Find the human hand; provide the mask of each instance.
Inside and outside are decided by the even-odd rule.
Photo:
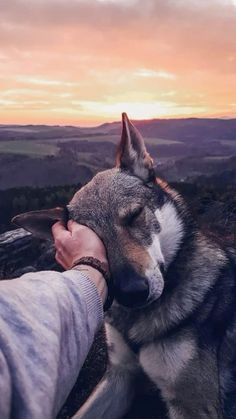
[[[81,258],[90,256],[100,260],[108,269],[108,265],[105,247],[104,246],[101,240],[94,231],[83,225],[81,225],[74,221],[69,220],[67,227],[69,229],[66,229],[62,222],[58,222],[53,225],[52,230],[53,237],[55,242],[56,252],[56,259],[59,264],[63,266],[63,268],[67,270],[71,268],[76,261]]]

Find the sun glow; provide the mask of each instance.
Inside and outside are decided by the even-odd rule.
[[[136,119],[155,118],[159,116],[164,116],[169,114],[170,110],[170,103],[162,104],[157,102],[153,103],[133,102],[104,103],[103,103],[83,102],[82,104],[85,113],[95,113],[99,116],[107,115],[108,118],[119,118],[122,112],[127,112],[131,118]]]
[[[166,2],[149,0],[55,0],[51,1],[31,0],[2,2],[0,27],[1,34],[0,45],[0,123],[36,123],[90,125],[111,120],[118,120],[122,112],[127,111],[133,119],[167,117],[202,116],[214,116],[235,117],[236,77],[236,54],[235,50],[236,28],[236,0],[195,0]]]
[[[192,115],[190,114],[205,112],[207,108],[203,107],[199,107],[191,108],[182,106],[182,107],[177,106],[177,104],[173,102],[164,101],[162,102],[155,102],[151,103],[145,102],[120,102],[116,103],[90,102],[82,102],[82,113],[87,114],[96,114],[97,116],[102,118],[105,114],[109,120],[114,119],[119,119],[122,112],[127,112],[132,119],[149,119],[163,117],[169,117],[177,115],[179,113],[183,115]]]

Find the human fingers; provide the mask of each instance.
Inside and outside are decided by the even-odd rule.
[[[80,224],[75,221],[70,219],[67,224],[67,227],[68,231],[72,232],[73,230],[78,228],[79,226],[80,228]]]
[[[62,266],[65,269],[69,269],[70,267],[67,262],[64,258],[62,253],[58,250],[57,250],[55,254],[55,258],[58,264]]]
[[[68,231],[65,227],[63,223],[60,221],[59,221],[54,224],[53,223],[52,229],[52,233],[54,240],[60,236],[63,235],[67,234],[68,236]]]
[[[84,225],[80,224],[73,220],[69,220],[67,224],[68,231],[70,231],[72,235],[84,233],[91,231],[93,231],[90,228]]]
[[[72,237],[76,240],[81,240],[82,242],[84,241],[92,244],[98,244],[102,245],[102,243],[100,237],[90,228],[84,225],[78,223],[72,220],[70,220],[67,225],[68,229],[71,233]]]
[[[67,230],[66,229],[62,222],[58,222],[52,226],[52,233],[56,249],[58,249],[64,247],[66,242],[69,240],[67,239],[71,239],[71,233]]]

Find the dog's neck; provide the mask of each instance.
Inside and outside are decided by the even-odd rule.
[[[193,238],[197,230],[197,226],[185,201],[181,195],[179,195],[177,191],[173,189],[166,183],[160,179],[156,178],[156,184],[158,185],[157,196],[158,197],[160,187],[163,192],[163,205],[159,208],[156,209],[155,214],[160,221],[161,229],[159,236],[162,251],[165,256],[167,268],[172,263],[182,245]]]
[[[184,228],[184,224],[182,220],[178,215],[175,206],[168,200],[162,207],[161,209],[157,208],[155,212],[155,215],[161,226],[161,230],[156,237],[154,235],[153,242],[154,248],[158,242],[162,253],[166,269],[169,267],[181,245],[185,233]]]
[[[160,299],[136,313],[136,316],[132,315],[134,319],[133,323],[128,333],[129,339],[136,344],[141,344],[150,342],[180,327],[203,302],[208,292],[214,285],[218,277],[221,270],[226,263],[226,256],[215,244],[209,243],[207,238],[198,232],[192,238],[187,240],[179,251],[174,261],[170,266],[166,274],[165,281],[165,289]],[[214,266],[212,266],[212,260],[216,260]],[[204,251],[207,247],[208,251]]]

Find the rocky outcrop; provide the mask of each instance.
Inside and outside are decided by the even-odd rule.
[[[23,229],[11,230],[0,235],[0,279],[13,278],[17,277],[27,272],[30,272],[49,269],[60,270],[60,268],[57,264],[54,257],[54,248],[51,242],[42,241],[32,236],[32,234]]]

